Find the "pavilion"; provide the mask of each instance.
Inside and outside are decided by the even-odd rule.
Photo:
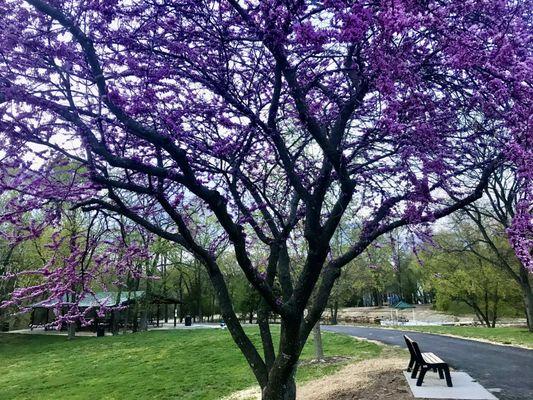
[[[143,301],[147,301],[150,304],[148,317],[158,328],[160,324],[161,310],[161,305],[173,305],[174,309],[174,327],[177,323],[176,319],[177,315],[176,310],[177,306],[183,304],[180,300],[170,297],[157,294],[150,294],[147,296],[145,291],[128,291],[122,292],[109,291],[105,292],[96,292],[93,294],[87,293],[78,303],[78,307],[82,312],[91,309],[88,313],[87,318],[93,318],[95,322],[92,326],[94,330],[98,323],[111,326],[114,313],[106,313],[104,320],[98,318],[96,310],[103,306],[109,309],[118,309],[120,318],[128,320],[131,313],[127,312],[132,308]],[[46,300],[31,305],[30,328],[37,326],[46,326],[54,321],[54,309],[58,305],[58,300],[50,301]],[[62,302],[65,309],[69,303],[65,297]],[[156,310],[153,312],[154,305]]]
[[[396,320],[398,323],[398,311],[402,311],[408,309],[412,309],[413,322],[415,322],[415,313],[414,309],[416,308],[415,306],[404,301],[400,300],[395,305],[391,306],[391,321],[392,319],[392,310],[396,310]]]

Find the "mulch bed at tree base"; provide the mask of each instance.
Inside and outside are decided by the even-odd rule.
[[[391,371],[389,372],[385,372],[370,374],[369,377],[372,383],[370,385],[360,388],[355,388],[352,390],[340,390],[342,391],[332,393],[334,400],[374,400],[383,399],[406,400],[412,400],[413,397],[403,375],[402,376],[401,371]]]
[[[335,373],[298,385],[297,400],[379,400],[383,399],[398,400],[414,400],[413,396],[403,375],[403,371],[408,361],[405,355],[391,354],[391,350],[388,348],[380,358],[369,359],[347,365]],[[259,387],[253,387],[233,394],[223,400],[260,400],[261,397]],[[334,356],[329,361],[334,361]]]

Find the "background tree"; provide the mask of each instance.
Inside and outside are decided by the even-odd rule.
[[[462,235],[448,233],[439,235],[435,239],[438,246],[422,253],[423,270],[426,280],[427,289],[435,291],[437,308],[446,310],[452,302],[461,302],[467,305],[475,314],[481,324],[493,328],[504,310],[515,309],[520,309],[516,282],[514,281],[499,268],[486,260],[486,255],[491,253],[487,245],[479,243],[473,246],[474,251],[453,251],[464,243]]]
[[[183,247],[205,266],[225,322],[262,388],[264,399],[295,399],[294,374],[302,347],[325,307],[331,289],[343,266],[360,256],[373,241],[401,226],[424,224],[451,214],[479,198],[492,172],[505,159],[527,166],[530,144],[527,127],[532,95],[528,44],[528,2],[401,1],[367,2],[273,0],[243,3],[232,0],[152,3],[143,1],[105,2],[7,0],[0,4],[0,40],[3,44],[0,62],[0,141],[5,153],[1,160],[1,189],[21,193],[6,211],[2,221],[18,222],[8,216],[41,208],[49,223],[55,220],[49,204],[58,201],[74,203],[83,210],[120,215],[158,236]],[[263,355],[252,343],[238,321],[217,256],[219,245],[229,242],[240,269],[261,298],[259,318]],[[37,162],[60,154],[86,167],[85,182],[68,185]],[[528,261],[528,210],[522,206],[513,224],[512,243],[519,256]],[[340,254],[329,245],[340,223],[360,220],[359,236]],[[267,317],[271,312],[281,316],[280,348],[274,351]],[[217,220],[218,236],[212,235],[208,246],[197,240],[208,219]],[[253,259],[252,254],[267,254],[267,258]]]
[[[525,197],[527,192],[522,190],[521,186],[531,184],[519,178],[516,170],[502,167],[493,175],[485,191],[485,195],[483,199],[468,206],[462,214],[467,217],[474,223],[478,230],[477,235],[471,235],[467,240],[467,247],[480,258],[507,273],[519,286],[521,290],[529,332],[533,332],[533,290],[532,275],[523,259],[517,258],[508,240],[512,222],[517,216],[516,211],[519,203],[521,203],[530,208],[533,206]],[[477,243],[482,243],[488,251],[482,254],[477,251]]]

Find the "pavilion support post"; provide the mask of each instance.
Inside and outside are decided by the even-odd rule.
[[[35,312],[35,308],[32,308],[31,314],[30,317],[30,330],[33,331],[34,323]]]
[[[49,313],[50,309],[48,308],[46,308],[46,312],[45,325],[45,330],[48,330],[49,317]]]
[[[174,321],[173,319],[174,327],[178,326],[177,325],[177,305],[178,304],[174,303],[173,314],[174,312]]]
[[[156,322],[156,326],[159,327],[160,325],[159,326],[160,314],[160,306],[161,305],[157,304],[157,309]]]
[[[111,332],[113,336],[117,335],[118,333],[118,317],[117,312],[114,307],[111,311],[110,322],[111,327]]]

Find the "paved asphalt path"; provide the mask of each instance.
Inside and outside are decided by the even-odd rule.
[[[450,364],[454,369],[465,371],[478,381],[487,389],[500,388],[501,392],[493,392],[496,397],[503,400],[533,400],[533,350],[524,349],[507,346],[494,345],[476,341],[423,333],[406,332],[397,330],[347,326],[328,326],[324,325],[321,329],[375,340],[388,344],[397,345],[407,348],[402,335],[406,334],[419,343],[421,350],[434,352]]]

